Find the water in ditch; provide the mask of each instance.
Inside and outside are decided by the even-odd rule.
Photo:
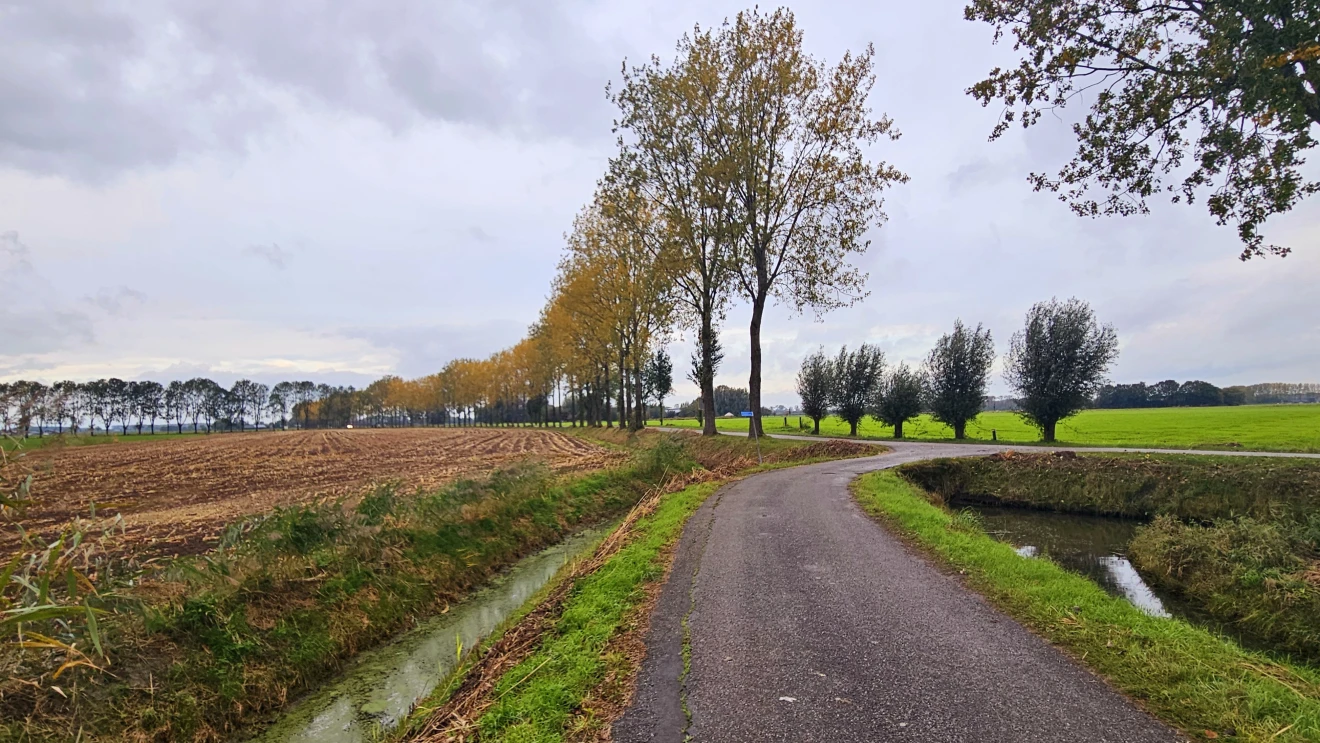
[[[968,507],[979,515],[987,533],[1014,546],[1021,555],[1032,557],[1044,553],[1065,568],[1088,577],[1112,594],[1123,597],[1148,614],[1164,617],[1175,615],[1184,617],[1188,612],[1174,597],[1164,594],[1147,584],[1126,557],[1127,547],[1140,523],[1129,519],[1072,514],[1016,508],[977,505]]]
[[[294,704],[283,716],[254,741],[262,743],[361,743],[371,740],[377,732],[396,726],[455,669],[463,653],[476,646],[539,590],[570,560],[586,552],[605,534],[605,527],[583,531],[552,547],[522,560],[512,569],[441,616],[427,620],[387,645],[359,655],[340,677]]]

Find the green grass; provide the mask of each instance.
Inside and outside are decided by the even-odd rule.
[[[1123,599],[1109,596],[1099,586],[1044,559],[1020,557],[1008,544],[998,542],[976,529],[954,524],[950,513],[930,503],[922,492],[893,472],[879,472],[864,476],[855,485],[856,498],[867,512],[886,521],[946,565],[964,571],[969,586],[989,597],[998,607],[1106,678],[1114,687],[1140,701],[1153,715],[1199,739],[1208,738],[1207,730],[1222,739],[1235,730],[1235,740],[1281,743],[1320,740],[1320,672],[1247,651],[1227,640],[1179,620],[1150,617]]]
[[[1004,456],[927,460],[902,466],[902,473],[920,486],[951,500],[990,501],[994,504],[1145,519],[1161,515],[1204,521],[1243,516],[1296,520],[1320,510],[1320,462],[1313,459],[1150,454],[1084,454],[1077,456],[1026,453]]]
[[[644,598],[643,585],[659,578],[665,570],[661,556],[664,548],[678,538],[687,519],[718,486],[715,482],[693,486],[665,497],[654,513],[637,522],[635,538],[595,573],[580,581],[552,630],[543,640],[538,651],[503,676],[493,693],[499,701],[479,719],[480,740],[493,742],[524,743],[561,741],[574,724],[591,725],[591,720],[574,719],[582,700],[605,676],[610,666],[618,666],[623,659],[609,657],[605,650],[626,615]]]
[[[1263,405],[1253,406],[1111,410],[1088,410],[1058,424],[1058,444],[1087,446],[1276,451],[1320,453],[1320,405]],[[990,442],[992,428],[1000,442],[1019,444],[1039,443],[1039,432],[1010,411],[986,412],[967,427],[968,442]],[[924,415],[905,424],[905,439],[924,441],[952,441],[952,429]],[[798,416],[788,416],[788,426],[784,426],[784,416],[766,416],[763,420],[766,433],[810,433],[810,419],[803,418],[807,431],[798,429]],[[892,439],[893,429],[867,417],[859,426],[860,438]],[[846,436],[850,429],[835,416],[821,421],[821,435]],[[723,431],[748,431],[747,418],[720,418],[716,427]],[[683,427],[699,427],[695,419],[669,419],[665,424]]]

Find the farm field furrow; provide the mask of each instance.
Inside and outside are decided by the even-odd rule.
[[[142,557],[195,553],[213,545],[226,525],[251,515],[320,498],[354,495],[378,483],[397,482],[403,490],[432,489],[448,482],[528,459],[541,461],[558,471],[589,469],[608,465],[620,455],[581,438],[541,429],[416,429],[330,430],[199,435],[121,445],[40,448],[25,458],[25,465],[35,470],[34,503],[21,520],[25,529],[51,536],[76,517],[88,517],[94,503],[97,517],[122,516],[128,533],[117,541],[117,550]],[[0,539],[0,554],[16,546],[14,534],[6,532]]]

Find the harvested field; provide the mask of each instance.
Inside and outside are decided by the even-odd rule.
[[[75,517],[87,517],[94,502],[99,516],[123,515],[127,531],[116,551],[145,557],[200,552],[216,541],[225,526],[249,515],[318,498],[354,495],[379,482],[398,481],[405,490],[426,489],[519,461],[539,459],[558,471],[598,468],[624,456],[580,438],[543,429],[468,429],[415,429],[339,430],[201,435],[153,442],[87,447],[45,447],[25,457],[25,465],[36,470],[33,504],[20,523],[30,531],[52,535]],[[0,555],[14,547],[13,533],[0,535]]]

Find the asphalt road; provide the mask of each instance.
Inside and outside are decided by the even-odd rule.
[[[1180,741],[1180,736],[1151,718],[1106,684],[918,556],[861,512],[852,499],[847,484],[861,473],[930,457],[986,454],[1009,447],[899,443],[890,454],[769,472],[730,485],[711,497],[686,525],[671,573],[654,612],[635,701],[611,731],[617,742],[868,741],[993,742],[1107,741],[1133,743]],[[682,649],[685,632],[690,638],[690,667],[685,675]]]

